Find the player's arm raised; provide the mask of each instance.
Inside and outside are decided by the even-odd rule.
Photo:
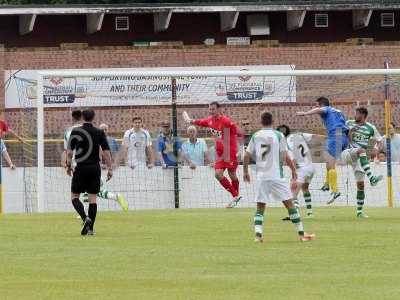
[[[190,124],[202,127],[208,127],[209,121],[208,123],[208,119],[199,119],[193,120],[195,119],[191,119],[186,111],[185,110],[182,114],[184,121],[188,124]]]
[[[305,116],[319,114],[319,115],[323,113],[325,111],[321,108],[317,107],[305,112],[301,111],[296,113],[298,117],[299,116]]]

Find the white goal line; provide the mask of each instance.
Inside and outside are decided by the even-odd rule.
[[[38,72],[38,76],[43,78],[52,77],[93,77],[128,76],[153,76],[176,77],[205,76],[203,77],[236,76],[347,76],[389,75],[400,75],[400,69],[324,69],[302,70],[212,70],[208,71],[204,70],[158,70],[150,68],[144,68],[141,70],[136,68],[131,70],[111,71],[77,70],[54,70],[50,71],[44,70]]]

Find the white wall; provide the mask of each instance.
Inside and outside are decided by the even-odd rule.
[[[113,179],[106,184],[107,190],[121,193],[126,197],[131,209],[157,209],[174,208],[174,182],[172,169],[164,170],[158,167],[150,170],[144,167],[133,170],[126,167],[121,167],[115,171]],[[201,167],[193,171],[187,167],[179,168],[180,200],[180,208],[205,208],[224,207],[230,201],[230,195],[224,190],[214,178],[213,168]],[[4,167],[3,172],[4,206],[4,212],[8,213],[36,211],[35,186],[35,169],[31,168],[12,170]],[[45,212],[56,212],[73,211],[70,202],[70,178],[65,173],[64,169],[57,167],[45,169],[45,189],[46,193],[44,201]],[[336,201],[334,205],[355,205],[356,188],[354,178],[350,167],[338,167],[339,179],[339,186],[343,196]],[[387,207],[386,176],[385,175],[385,180],[376,187],[372,188],[367,183],[366,198],[366,206]],[[319,190],[324,180],[325,168],[324,164],[316,164],[317,173],[311,187],[314,206],[324,206],[329,197],[329,193],[324,193]],[[241,179],[242,170],[240,166],[239,171],[241,183],[241,193],[243,197],[239,207],[254,207],[254,184],[244,184]],[[400,206],[400,191],[398,183],[400,182],[400,165],[395,165],[393,169],[395,206]],[[99,210],[119,210],[118,204],[109,200],[99,199]],[[386,175],[386,165],[378,165],[372,164],[373,171],[377,174]],[[281,206],[281,203],[271,199],[268,206]]]

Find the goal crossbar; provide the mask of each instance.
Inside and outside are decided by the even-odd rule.
[[[64,70],[40,71],[37,76],[44,77],[54,77],[58,76],[63,77],[74,76],[89,77],[93,76],[98,77],[107,76],[105,77],[114,76],[157,76],[174,77],[197,76],[217,77],[222,76],[275,76],[353,76],[388,75],[400,75],[400,69],[325,69],[303,70],[222,70],[177,70],[164,70],[148,68],[138,69],[137,68],[130,70],[116,70],[111,73],[109,71],[75,70]]]

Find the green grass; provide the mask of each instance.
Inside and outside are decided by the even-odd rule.
[[[236,209],[140,211],[127,213],[99,213],[96,225],[97,234],[93,237],[80,237],[80,222],[71,214],[4,215],[0,217],[0,299],[210,299],[380,299],[400,299],[400,234],[399,209],[367,209],[370,219],[361,221],[354,217],[354,208],[327,208],[316,210],[316,220],[305,220],[306,230],[317,233],[317,240],[309,243],[299,243],[292,223],[279,221],[286,212],[282,209],[267,209],[266,241],[263,245],[253,243],[252,210]]]

